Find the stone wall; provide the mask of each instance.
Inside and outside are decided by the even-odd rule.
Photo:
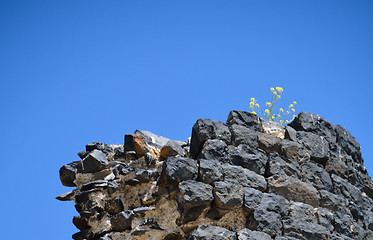
[[[294,239],[373,239],[373,184],[364,166],[359,144],[345,129],[311,113],[301,113],[286,127],[270,121],[261,121],[256,115],[241,111],[231,111],[225,124],[216,120],[199,119],[192,129],[192,135],[189,141],[174,141],[142,130],[125,136],[124,145],[109,145],[97,142],[86,145],[86,150],[78,153],[81,160],[64,165],[60,170],[60,178],[63,185],[73,187],[72,191],[56,198],[62,201],[73,200],[79,216],[73,216],[73,223],[80,231],[73,235],[73,239],[99,239],[103,240],[136,239],[263,239],[289,240]]]

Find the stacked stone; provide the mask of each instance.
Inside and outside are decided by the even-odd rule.
[[[256,115],[241,111],[231,111],[225,124],[216,120],[199,119],[193,127],[191,141],[174,141],[142,130],[126,135],[124,145],[110,145],[99,143],[88,144],[85,151],[78,153],[82,160],[63,166],[59,172],[63,185],[77,188],[56,198],[60,200],[73,200],[79,215],[73,218],[73,223],[81,231],[73,235],[73,239],[99,239],[103,240],[136,239],[264,239],[288,240],[297,239],[373,239],[373,183],[364,166],[359,144],[342,126],[332,124],[319,116],[309,113],[301,113],[286,127],[271,121],[261,121]]]

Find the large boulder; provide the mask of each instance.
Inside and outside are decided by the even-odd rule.
[[[198,173],[197,161],[193,159],[188,158],[176,157],[170,157],[163,162],[161,176],[159,180],[162,186],[163,185],[171,186],[169,187],[175,186],[179,183],[186,180],[196,180]]]
[[[236,233],[227,229],[221,227],[208,225],[200,225],[191,233],[188,239],[191,240],[235,240],[236,238]]]
[[[210,204],[214,198],[212,192],[213,188],[211,185],[196,181],[192,180],[188,180],[180,183],[178,189],[178,195],[177,199],[180,213],[182,213],[180,221],[181,223],[185,223],[196,219]]]
[[[231,143],[231,134],[229,128],[223,123],[219,121],[207,119],[199,119],[195,124],[192,129],[192,133],[190,149],[190,156],[193,158],[197,158],[200,152],[205,141],[209,139],[219,139],[224,141],[227,143]]]
[[[230,112],[228,117],[227,120],[227,125],[233,125],[235,124],[243,126],[255,131],[261,132],[262,130],[261,122],[258,116],[255,114],[249,112],[243,111],[235,111],[235,110]]]

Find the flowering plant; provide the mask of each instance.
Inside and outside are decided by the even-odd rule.
[[[298,104],[296,103],[298,102],[294,101],[290,104],[286,110],[286,111],[282,108],[277,109],[281,96],[283,92],[283,88],[281,87],[277,87],[275,88],[270,88],[270,89],[272,93],[272,98],[271,102],[266,102],[266,108],[263,113],[260,109],[260,107],[255,98],[251,98],[250,106],[251,112],[257,115],[262,119],[266,119],[279,122],[282,124],[287,123],[292,120],[293,120],[296,115],[293,115],[291,119],[289,118],[290,114],[295,112],[294,105]]]

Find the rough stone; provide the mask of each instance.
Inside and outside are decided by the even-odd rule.
[[[184,157],[185,155],[184,149],[181,147],[184,145],[186,145],[186,143],[170,140],[162,147],[161,152],[161,157],[163,157],[165,159],[169,157],[174,157],[180,155],[178,156]]]
[[[246,228],[237,232],[237,236],[238,240],[272,240],[271,236],[265,233],[257,231],[253,231]]]
[[[182,181],[179,185],[178,194],[177,200],[179,205],[179,209],[182,214],[182,218],[179,220],[183,223],[194,220],[201,214],[204,209],[208,207],[214,198],[212,191],[213,189],[211,185],[206,184],[192,180]]]
[[[188,239],[191,240],[235,240],[236,238],[236,233],[224,228],[215,226],[205,225],[200,225],[191,233]]]
[[[300,234],[304,239],[311,240],[317,240],[328,239],[328,230],[324,227],[315,223],[309,222],[300,221],[299,219],[288,217],[287,219],[283,220],[284,232],[285,234],[290,235],[294,233],[296,234],[294,235]]]
[[[316,217],[314,213],[314,207],[310,205],[300,202],[292,202],[290,205],[290,207],[289,216],[300,221],[307,222],[317,223],[317,221]]]
[[[206,159],[217,160],[222,163],[229,163],[230,161],[228,153],[228,148],[227,144],[223,141],[218,139],[210,139],[212,140],[207,140],[204,144],[200,154],[198,158],[201,159]]]
[[[285,130],[284,126],[280,123],[275,121],[269,120],[262,120],[262,124],[263,132],[270,135],[275,136],[281,139],[284,139],[285,135]]]
[[[234,184],[230,183],[232,182],[227,182],[219,181],[218,182],[214,182],[213,187],[214,187],[213,192],[214,197],[216,205],[220,208],[229,210],[234,208],[241,207],[242,207],[243,203],[243,193],[242,186]]]
[[[231,181],[235,183],[239,184],[245,187],[250,187],[258,189],[262,191],[264,191],[267,187],[267,183],[264,177],[255,173],[255,172],[249,170],[241,167],[239,166],[234,166],[226,164],[224,164],[223,166],[222,164],[224,175],[224,180],[227,181]]]
[[[197,161],[193,159],[177,157],[170,157],[164,161],[162,168],[161,179],[165,178],[166,184],[167,184],[171,186],[175,186],[180,182],[187,180],[196,180],[198,174]]]
[[[271,193],[263,193],[260,204],[257,209],[263,209],[267,211],[270,211],[275,212],[281,215],[282,216],[287,216],[289,213],[289,201],[287,200],[283,197],[282,196]]]
[[[230,126],[235,124],[243,126],[253,130],[254,131],[262,132],[262,128],[261,123],[259,117],[255,114],[249,112],[243,111],[231,111],[227,119],[227,125],[231,125]]]
[[[247,147],[247,145],[240,145],[237,147],[233,146],[229,146],[228,150],[229,154],[230,161],[232,164],[240,166],[248,169],[258,174],[263,175],[264,175],[266,169],[266,165],[268,160],[266,153],[260,149],[257,150]]]
[[[131,229],[131,225],[134,215],[133,211],[130,211],[126,210],[128,211],[123,211],[113,216],[110,221],[111,223],[112,229],[115,231],[123,231]]]
[[[263,193],[260,191],[253,188],[248,187],[244,187],[243,189],[244,199],[244,203],[243,208],[247,215],[248,215],[254,211],[259,205],[263,196]]]
[[[279,176],[273,176],[268,179],[268,184],[269,192],[272,192],[282,196],[289,200],[306,203],[316,207],[319,205],[319,201],[320,197],[316,189],[311,185],[303,182],[297,179],[291,177]]]
[[[125,135],[125,140],[124,147],[125,151],[135,151],[136,153],[136,157],[139,158],[143,156],[145,156],[146,153],[150,153],[153,157],[158,158],[159,158],[160,154],[160,152],[163,147],[169,140],[169,139],[162,137],[147,131],[140,130],[136,130],[134,133],[128,134]]]
[[[243,144],[247,145],[251,148],[256,149],[258,148],[258,143],[257,139],[260,132],[255,131],[251,129],[241,125],[234,124],[230,126],[229,127],[229,128],[231,132],[232,144],[236,146]]]
[[[316,164],[311,162],[308,162],[301,165],[301,166],[303,173],[303,178],[304,178],[316,188],[316,189],[321,190],[323,189],[329,191],[333,191],[333,188],[332,181],[329,174],[321,167]]]
[[[282,233],[282,228],[281,215],[275,212],[265,210],[264,208],[257,208],[250,217],[249,221],[249,225],[248,223],[250,229],[258,231],[263,232],[273,237]]]
[[[290,126],[288,125],[286,126],[285,127],[285,139],[288,139],[295,142],[297,141],[296,136],[296,130]]]
[[[258,141],[259,147],[268,153],[276,153],[280,152],[281,146],[281,139],[278,137],[271,135],[262,133],[258,135]]]
[[[362,194],[359,190],[359,189],[354,186],[344,179],[336,175],[332,174],[331,177],[331,178],[333,182],[334,189],[334,193],[341,194],[342,194],[348,199],[350,199],[358,203],[362,202]]]
[[[315,162],[325,163],[328,158],[329,146],[328,142],[321,136],[308,132],[298,131],[297,134],[297,141],[308,149],[312,160],[317,161]]]
[[[351,155],[354,160],[359,163],[362,163],[363,161],[361,157],[361,150],[360,145],[356,140],[346,129],[339,125],[334,125],[334,128],[337,135],[337,142],[344,150],[347,154]]]
[[[275,175],[280,175],[293,177],[299,179],[301,179],[301,170],[297,162],[290,160],[286,158],[281,158],[278,154],[274,153],[273,153],[269,155],[269,158],[267,170],[265,176],[268,177]]]
[[[200,178],[202,182],[209,184],[211,184],[216,181],[220,181],[223,180],[223,171],[220,162],[216,160],[212,160],[200,159],[199,162]]]
[[[324,137],[330,142],[335,142],[336,140],[336,134],[334,129],[331,123],[330,122],[315,114],[303,112],[301,112],[295,118],[289,125],[298,131],[312,132],[313,133]]]
[[[82,168],[84,172],[91,173],[97,172],[109,166],[109,162],[107,159],[105,154],[101,151],[95,149],[86,156],[82,161]]]
[[[64,186],[73,187],[77,185],[73,182],[76,178],[77,169],[79,164],[79,162],[72,162],[72,163],[65,165],[64,166],[60,168],[59,173],[61,182]]]
[[[337,195],[332,193],[325,190],[321,190],[319,191],[320,195],[320,206],[331,210],[334,211],[339,211],[346,208],[348,204],[348,201],[340,195]]]
[[[290,141],[285,139],[281,143],[281,155],[287,158],[297,162],[306,162],[310,160],[310,155],[305,148],[301,145],[299,143]]]
[[[207,119],[199,119],[195,124],[192,129],[192,133],[190,149],[190,156],[193,158],[197,158],[205,141],[209,139],[219,139],[224,141],[227,143],[231,143],[231,134],[229,128],[223,123],[219,121]]]
[[[120,198],[115,198],[113,199],[107,200],[105,204],[105,209],[108,213],[113,215],[118,213],[124,210],[123,204]]]

